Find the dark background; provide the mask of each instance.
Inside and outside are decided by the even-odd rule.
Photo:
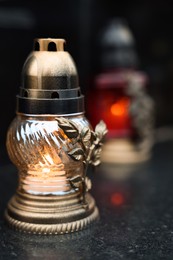
[[[155,128],[173,125],[173,14],[172,1],[165,0],[151,1],[79,0],[45,1],[39,0],[22,1],[0,1],[0,131],[0,254],[0,259],[68,259],[70,254],[70,259],[129,259],[158,260],[173,259],[173,252],[172,248],[173,240],[173,191],[172,187],[173,179],[173,141],[168,140],[164,144],[164,137],[154,147],[152,157],[148,165],[137,169],[124,179],[111,180],[99,178],[98,174],[93,177],[93,195],[96,200],[100,213],[100,221],[91,228],[85,231],[70,235],[46,237],[21,234],[10,229],[5,225],[3,215],[8,201],[16,189],[17,181],[17,170],[12,164],[8,164],[5,142],[7,129],[15,114],[16,101],[15,97],[18,92],[22,67],[25,60],[32,48],[34,37],[48,37],[65,38],[67,42],[66,47],[73,57],[77,65],[80,81],[80,85],[84,94],[93,86],[88,84],[89,80],[99,69],[99,55],[96,45],[98,33],[111,18],[121,17],[126,18],[135,38],[137,51],[140,60],[139,69],[145,71],[150,78],[149,93],[155,101],[156,107]],[[123,195],[124,200],[122,205],[113,205],[111,197],[118,192]],[[105,171],[99,170],[105,177],[109,171],[109,166]],[[171,135],[168,131],[172,140],[172,131],[170,127]],[[115,174],[119,171],[116,167]]]
[[[156,102],[156,127],[168,125],[172,125],[173,121],[173,31],[173,10],[171,1],[160,0],[160,1],[135,1],[87,0],[39,1],[32,0],[28,1],[1,1],[0,4],[0,106],[0,164],[6,160],[5,142],[7,129],[11,121],[15,115],[15,96],[18,92],[20,84],[20,77],[23,64],[27,56],[32,49],[33,39],[39,37],[48,37],[65,38],[67,43],[66,48],[75,60],[78,70],[80,81],[80,85],[84,94],[85,94],[89,87],[88,80],[99,68],[99,59],[96,44],[98,33],[111,18],[121,17],[126,19],[136,40],[136,49],[140,60],[139,69],[145,71],[149,76],[150,80],[149,89],[149,93]]]

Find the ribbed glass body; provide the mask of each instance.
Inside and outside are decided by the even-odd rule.
[[[67,137],[61,128],[59,128],[56,118],[60,116],[28,116],[18,114],[10,126],[7,135],[7,148],[10,158],[19,170],[19,183],[18,190],[21,191],[32,194],[47,195],[49,194],[54,195],[61,195],[75,192],[76,188],[72,187],[70,180],[77,176],[83,177],[84,173],[84,167],[82,161],[76,161],[70,157],[68,153],[76,148],[80,148],[80,144]],[[63,116],[63,117],[67,118],[76,123],[77,127],[81,129],[85,127],[90,127],[89,123],[82,113],[81,115]]]

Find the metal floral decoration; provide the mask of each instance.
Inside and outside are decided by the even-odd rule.
[[[96,166],[100,164],[100,155],[104,137],[107,131],[106,126],[102,120],[96,127],[94,132],[92,129],[89,122],[85,116],[84,109],[84,97],[81,92],[78,82],[78,75],[77,70],[72,58],[68,52],[64,51],[64,39],[56,39],[46,38],[44,39],[35,39],[34,44],[34,49],[29,55],[24,64],[22,72],[22,82],[19,93],[17,96],[17,113],[9,128],[7,135],[7,151],[12,162],[16,165],[19,175],[19,182],[15,193],[8,203],[5,213],[5,218],[9,226],[19,231],[30,233],[46,235],[70,233],[83,229],[98,219],[99,212],[94,199],[88,191],[91,187],[91,181],[86,175],[89,164]]]
[[[63,130],[64,134],[68,137],[73,145],[72,148],[67,150],[67,154],[74,160],[78,161],[82,161],[82,162],[84,166],[84,176],[82,176],[78,175],[70,179],[71,186],[75,189],[81,188],[82,189],[83,197],[83,203],[86,207],[87,206],[85,198],[86,191],[87,191],[91,188],[91,184],[90,180],[86,177],[88,165],[98,166],[100,163],[100,159],[103,142],[105,136],[107,132],[106,124],[102,121],[101,121],[97,124],[95,128],[95,132],[89,128],[87,127],[82,128],[80,132],[78,127],[75,123],[70,120],[63,117],[59,117],[61,118],[54,118],[57,120],[59,127]],[[80,183],[82,183],[82,187],[80,187]]]

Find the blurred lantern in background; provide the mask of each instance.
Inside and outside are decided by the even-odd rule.
[[[102,157],[102,162],[115,163],[135,163],[147,160],[149,158],[152,145],[153,123],[154,104],[151,98],[148,96],[146,87],[148,82],[148,77],[144,72],[137,70],[138,58],[135,49],[135,43],[134,38],[125,20],[123,19],[114,19],[100,32],[98,40],[99,44],[100,55],[101,72],[95,76],[92,88],[89,88],[87,112],[91,122],[94,127],[98,121],[102,118],[105,122],[109,131],[107,135],[107,141],[103,150]]]

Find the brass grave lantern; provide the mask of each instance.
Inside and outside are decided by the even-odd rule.
[[[34,43],[34,50],[28,57],[23,67],[22,76],[22,84],[20,88],[20,92],[17,96],[17,115],[9,128],[7,135],[7,148],[11,161],[17,166],[19,173],[19,181],[17,190],[15,194],[9,202],[5,213],[5,217],[9,225],[17,230],[29,233],[44,234],[59,234],[77,231],[82,229],[98,218],[98,211],[93,198],[88,192],[91,187],[91,181],[86,175],[87,167],[89,164],[98,165],[100,162],[100,156],[103,139],[107,131],[103,120],[97,125],[94,132],[84,114],[84,97],[81,93],[78,83],[78,77],[75,65],[69,53],[64,50],[64,39],[36,39]]]

